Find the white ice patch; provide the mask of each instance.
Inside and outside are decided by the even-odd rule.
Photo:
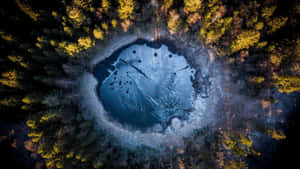
[[[168,50],[167,46],[163,45],[158,49],[147,46],[146,44],[142,45],[136,44],[124,49],[120,54],[117,60],[113,63],[114,69],[110,71],[110,75],[103,81],[98,91],[103,104],[106,110],[109,111],[110,116],[115,119],[120,123],[139,128],[147,128],[159,123],[165,128],[174,117],[183,118],[187,113],[191,111],[195,95],[191,80],[194,76],[195,70],[191,68],[184,57],[173,53]]]

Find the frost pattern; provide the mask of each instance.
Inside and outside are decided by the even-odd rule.
[[[192,79],[194,78],[195,70],[191,68],[184,57],[170,52],[164,44],[158,49],[153,48],[146,45],[135,44],[123,50],[120,54],[117,60],[113,63],[112,67],[109,71],[109,76],[105,78],[98,90],[101,99],[105,108],[109,113],[111,117],[123,124],[139,128],[147,128],[159,123],[164,130],[174,117],[181,119],[186,119],[193,106],[194,95],[194,89],[192,86]]]

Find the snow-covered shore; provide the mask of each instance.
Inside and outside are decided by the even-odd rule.
[[[198,45],[194,45],[193,47],[189,46],[190,50],[187,57],[187,61],[192,62],[193,67],[196,67],[196,84],[203,83],[203,76],[209,76],[210,85],[205,87],[209,87],[213,90],[209,91],[208,97],[202,97],[198,94],[194,104],[194,109],[190,114],[188,120],[182,121],[176,118],[173,119],[170,126],[162,133],[158,131],[162,128],[158,125],[144,132],[133,130],[129,130],[122,127],[119,123],[110,121],[107,117],[106,112],[97,95],[96,90],[98,83],[93,74],[87,72],[83,73],[80,79],[80,94],[82,97],[81,109],[85,109],[86,115],[85,114],[86,119],[96,119],[99,128],[104,129],[113,134],[117,138],[118,138],[123,145],[130,148],[135,148],[139,146],[144,145],[157,149],[163,148],[167,146],[170,148],[183,145],[183,139],[191,135],[195,129],[200,129],[207,126],[214,126],[215,110],[216,106],[215,106],[222,97],[222,87],[217,85],[222,84],[221,73],[210,64],[216,64],[209,62],[210,57],[206,51]],[[156,40],[154,34],[148,33],[141,34],[136,34],[117,36],[104,45],[98,46],[97,49],[99,51],[95,57],[91,59],[90,66],[95,68],[95,65],[111,55],[115,51],[125,46],[134,42],[139,39],[143,39],[151,42]],[[167,34],[161,33],[159,38],[169,38]],[[180,45],[180,48],[185,47]],[[180,44],[184,45],[188,44]]]

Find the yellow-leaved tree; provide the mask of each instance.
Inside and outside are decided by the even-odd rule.
[[[40,16],[40,14],[34,11],[33,10],[30,6],[23,2],[20,1],[22,0],[16,0],[16,2],[21,11],[28,15],[29,17],[35,21],[37,21],[39,16]]]
[[[260,32],[251,30],[243,30],[232,43],[231,46],[231,50],[233,53],[238,51],[242,49],[248,49],[252,46],[259,42],[260,36]]]
[[[19,80],[21,77],[21,75],[15,70],[11,70],[13,71],[3,72],[0,79],[0,84],[2,84],[2,85],[14,88],[22,88],[22,86],[19,82]]]
[[[124,32],[128,32],[127,31],[129,27],[132,23],[131,20],[133,20],[135,18],[134,13],[135,8],[135,4],[134,0],[119,0],[118,14],[120,19],[123,20],[121,23],[122,28]]]
[[[176,34],[174,33],[178,32],[180,26],[182,21],[181,22],[180,15],[174,10],[173,10],[169,12],[169,16],[167,26],[168,24],[169,32],[172,34]]]
[[[169,9],[173,4],[173,0],[164,0],[164,3],[163,3],[166,9]]]
[[[275,83],[275,85],[279,92],[284,93],[291,93],[300,90],[300,77],[298,76],[286,75],[284,76],[276,76],[274,77]]]
[[[187,13],[199,12],[200,8],[201,10],[202,4],[202,0],[184,0],[184,12]]]
[[[107,0],[102,0],[102,5],[101,5],[105,13],[109,13],[108,12],[111,6],[111,3]]]
[[[134,19],[135,18],[133,14],[134,13],[135,5],[134,1],[132,0],[119,0],[119,5],[118,10],[119,18],[123,20],[132,19]]]

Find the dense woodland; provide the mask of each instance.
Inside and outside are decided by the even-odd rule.
[[[181,37],[188,36],[196,42],[215,52],[219,61],[230,65],[239,71],[236,78],[241,78],[247,82],[248,90],[243,92],[252,97],[261,97],[260,92],[268,89],[278,91],[285,94],[289,94],[300,90],[300,38],[299,29],[300,3],[295,0],[286,1],[282,0],[258,0],[254,1],[228,0],[80,0],[56,0],[49,1],[27,0],[9,0],[1,2],[0,12],[1,20],[0,35],[1,61],[0,74],[0,102],[1,120],[8,122],[25,122],[30,129],[28,136],[34,144],[38,146],[37,152],[45,161],[45,168],[65,168],[69,166],[76,168],[159,168],[198,169],[206,168],[247,169],[247,157],[259,156],[260,152],[254,149],[252,141],[245,131],[233,130],[223,130],[211,132],[208,128],[195,132],[194,137],[187,140],[185,149],[181,151],[165,150],[173,152],[158,160],[152,155],[156,151],[143,146],[138,150],[134,151],[123,148],[107,133],[94,130],[94,121],[85,121],[76,100],[81,98],[74,93],[78,87],[74,81],[85,67],[86,60],[90,59],[90,52],[96,44],[103,43],[113,35],[131,33],[156,27],[168,30],[171,36]],[[264,127],[260,132],[277,140],[286,139],[283,131]],[[261,98],[268,102],[273,103],[277,101],[271,95],[267,98]],[[204,142],[205,146],[200,148],[198,142]]]

